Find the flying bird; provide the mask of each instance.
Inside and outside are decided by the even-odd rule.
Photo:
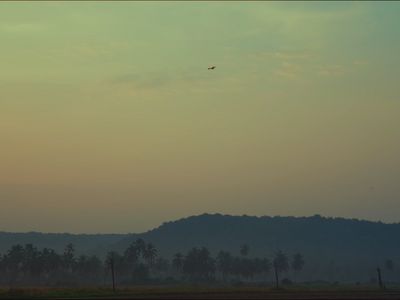
[[[215,66],[212,66],[208,67],[208,70],[213,70],[217,67]]]

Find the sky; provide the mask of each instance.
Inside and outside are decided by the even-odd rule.
[[[57,2],[2,2],[0,6],[0,231],[30,231],[88,233],[121,233],[146,231],[167,221],[204,213],[298,216],[320,215],[399,222],[400,210],[400,84],[400,2],[225,2]],[[209,65],[216,65],[216,70],[206,70]]]

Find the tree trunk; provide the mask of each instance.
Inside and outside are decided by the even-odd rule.
[[[112,259],[111,262],[111,268],[112,278],[112,282],[113,292],[115,292],[115,279],[114,264],[114,259]]]
[[[378,280],[380,289],[384,289],[384,287],[381,275],[381,270],[378,266],[377,270],[378,276]]]
[[[279,278],[277,266],[274,266],[275,275],[276,283],[276,288],[279,289]]]

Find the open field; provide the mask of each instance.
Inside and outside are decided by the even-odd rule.
[[[384,300],[389,299],[400,299],[400,290],[388,290],[382,291],[371,289],[352,289],[348,288],[326,289],[316,289],[294,288],[278,290],[267,288],[244,287],[236,288],[216,288],[194,287],[137,287],[135,288],[129,288],[119,289],[114,293],[111,289],[95,288],[34,288],[0,289],[0,299],[105,299],[205,299],[325,299],[380,299]]]

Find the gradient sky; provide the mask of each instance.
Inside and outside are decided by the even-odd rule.
[[[0,231],[84,232],[139,232],[157,226],[164,221],[206,212],[257,215],[314,215],[339,216],[398,222],[400,213],[400,2],[319,2],[71,2],[2,2],[0,9]],[[218,67],[213,71],[206,70],[211,63]]]

